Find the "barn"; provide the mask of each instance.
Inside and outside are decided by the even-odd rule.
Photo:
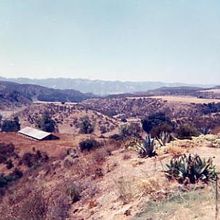
[[[26,127],[24,128],[19,131],[18,130],[18,134],[20,134],[29,138],[40,141],[45,140],[50,140],[55,139],[53,135],[52,134],[35,128],[30,127]]]

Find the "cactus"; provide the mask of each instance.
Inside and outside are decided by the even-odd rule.
[[[158,140],[161,145],[164,146],[172,140],[172,137],[170,133],[162,131],[159,136]]]
[[[199,155],[193,155],[189,154],[188,156],[185,154],[178,157],[175,157],[171,159],[170,164],[167,165],[167,170],[165,171],[168,178],[175,179],[179,182],[182,183],[195,183],[199,181],[207,182],[207,181],[211,180],[215,180],[217,176],[215,169],[215,165],[214,167],[211,157],[207,160],[203,159],[201,159]]]
[[[142,145],[139,151],[139,156],[142,157],[151,157],[156,155],[155,146],[155,142],[154,138],[151,138],[151,136],[147,136],[145,140],[144,140]]]
[[[125,145],[126,149],[132,149],[138,152],[138,155],[143,158],[147,157],[151,157],[156,155],[155,146],[155,139],[150,137],[151,136],[147,136],[145,140],[133,139],[127,144]]]

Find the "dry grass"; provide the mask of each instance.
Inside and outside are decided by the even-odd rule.
[[[187,220],[185,219],[193,220],[200,219],[204,220],[215,219],[215,212],[214,208],[215,204],[214,194],[213,190],[211,188],[207,189],[193,190],[185,192],[177,191],[170,194],[167,198],[160,201],[149,201],[145,206],[145,210],[137,215],[132,219],[139,220],[153,219],[156,220]]]
[[[121,176],[119,179],[114,181],[118,192],[119,198],[123,203],[124,204],[126,204],[130,203],[136,199],[139,198],[147,196],[154,196],[153,194],[157,192],[161,189],[161,185],[159,180],[159,176],[153,176],[149,177],[147,176],[133,177],[129,177]]]
[[[183,154],[188,152],[188,149],[178,146],[172,145],[170,147],[169,145],[166,149],[166,153],[170,154],[175,157],[175,156],[179,156]]]
[[[220,99],[204,99],[191,96],[168,96],[164,95],[166,96],[153,96],[153,98],[165,100],[169,102],[173,102],[188,103],[194,103],[198,104],[207,103],[214,103],[212,102],[219,103],[220,101]]]

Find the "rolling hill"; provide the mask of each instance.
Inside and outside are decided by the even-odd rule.
[[[0,78],[0,79],[19,83],[30,84],[34,84],[43,86],[56,89],[74,89],[80,91],[84,93],[92,93],[98,95],[102,95],[119,94],[126,93],[145,92],[149,90],[157,89],[163,87],[170,87],[191,86],[212,87],[212,85],[192,85],[181,83],[173,83],[155,82],[147,81],[139,82],[117,81],[92,80],[84,79],[56,78],[40,79],[18,78]]]
[[[12,82],[4,81],[0,81],[0,108],[12,106],[19,106],[28,104],[32,102],[33,101],[45,101],[52,102],[56,101],[63,102],[78,102],[95,96],[89,94],[84,94],[78,91],[74,90],[65,90],[53,89],[40,86],[31,84],[21,84]]]

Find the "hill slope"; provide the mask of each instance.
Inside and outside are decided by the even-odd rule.
[[[84,94],[78,91],[74,90],[61,90],[48,88],[36,85],[26,84],[20,84],[12,82],[4,81],[0,81],[0,108],[6,107],[9,106],[19,106],[28,104],[35,100],[44,101],[63,101],[78,102],[86,99],[92,97],[92,95],[86,94]]]

